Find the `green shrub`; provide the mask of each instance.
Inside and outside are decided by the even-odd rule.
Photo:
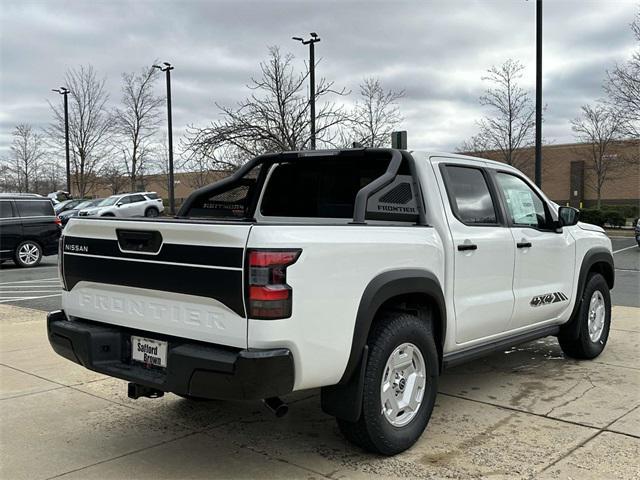
[[[601,209],[604,211],[615,211],[619,213],[623,218],[637,218],[640,214],[640,206],[636,204],[637,205],[603,205]]]
[[[624,226],[626,222],[626,218],[617,210],[602,210],[602,214],[604,218],[604,222],[610,226],[615,227],[619,227]]]
[[[593,224],[599,226],[604,226],[605,220],[602,210],[594,208],[592,209],[585,209],[580,210],[580,221],[586,223]]]

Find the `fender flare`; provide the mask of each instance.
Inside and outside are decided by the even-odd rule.
[[[588,275],[593,266],[600,263],[604,265],[604,276],[610,289],[614,289],[615,277],[615,271],[613,255],[610,250],[602,247],[595,247],[588,250],[583,257],[578,277],[575,300],[572,312],[569,321],[561,326],[559,335],[569,338],[577,338],[579,333],[579,313],[582,303],[582,298]]]
[[[388,300],[397,296],[409,294],[425,294],[433,300],[438,313],[439,324],[435,326],[441,334],[439,347],[441,357],[446,334],[447,319],[445,297],[440,283],[435,275],[428,270],[416,269],[399,269],[381,273],[370,281],[362,295],[357,312],[349,358],[341,379],[337,385],[322,387],[322,408],[325,413],[350,421],[356,421],[360,415],[364,377],[364,370],[368,353],[367,339],[374,319],[381,306]]]

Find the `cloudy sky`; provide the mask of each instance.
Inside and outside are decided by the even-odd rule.
[[[139,0],[61,1],[0,0],[0,154],[7,152],[13,127],[21,121],[43,127],[52,117],[46,100],[61,101],[50,89],[60,85],[66,69],[90,62],[106,80],[113,106],[120,101],[120,73],[137,70],[157,59],[175,64],[172,79],[175,129],[179,135],[187,124],[203,125],[218,115],[214,103],[231,104],[246,94],[246,81],[257,72],[259,61],[265,58],[268,45],[279,45],[296,56],[296,65],[302,68],[307,51],[289,37],[317,31],[323,40],[316,48],[321,61],[318,73],[355,92],[363,76],[378,76],[385,87],[407,91],[400,104],[411,149],[451,150],[475,132],[475,122],[484,113],[477,100],[484,87],[480,79],[487,67],[513,57],[527,66],[522,84],[532,89],[535,75],[535,4],[534,0],[470,1],[280,1],[143,1]],[[629,57],[636,46],[629,25],[640,6],[639,1],[544,1],[544,102],[547,106],[544,129],[545,138],[559,144],[573,141],[568,121],[577,115],[580,105],[599,99],[606,70]]]

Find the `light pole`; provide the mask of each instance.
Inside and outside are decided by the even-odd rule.
[[[168,133],[169,167],[168,189],[169,197],[169,207],[171,215],[175,215],[174,175],[173,154],[172,131],[171,91],[170,71],[175,68],[168,62],[163,62],[163,65],[153,65],[154,68],[157,68],[161,71],[166,72],[167,107],[168,117]]]
[[[65,87],[61,87],[57,89],[52,89],[52,91],[56,92],[64,96],[64,106],[65,128],[65,139],[66,161],[66,184],[67,192],[71,193],[71,184],[70,161],[69,138],[68,104],[67,94],[71,91]]]
[[[304,45],[309,45],[309,57],[310,79],[310,111],[311,149],[316,150],[316,140],[315,117],[315,57],[314,44],[321,40],[315,32],[310,33],[311,39],[305,40],[300,37],[292,37],[293,40],[299,41]]]
[[[535,127],[535,182],[538,187],[541,187],[542,181],[542,171],[541,167],[542,157],[541,147],[542,121],[542,0],[536,0],[536,94]]]

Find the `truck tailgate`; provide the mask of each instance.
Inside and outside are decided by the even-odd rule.
[[[63,308],[68,315],[150,332],[242,348],[247,347],[247,322],[244,304],[243,270],[244,252],[251,225],[227,223],[197,223],[165,221],[94,219],[72,219],[63,233],[62,276],[64,281]]]

